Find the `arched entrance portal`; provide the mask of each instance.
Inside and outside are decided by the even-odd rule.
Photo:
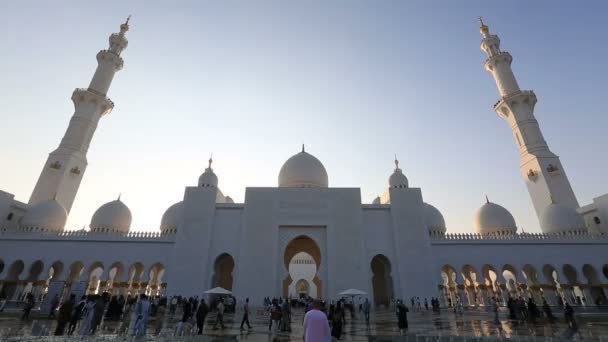
[[[301,253],[308,255],[314,260],[314,277],[312,277],[312,284],[309,284],[308,289],[313,285],[316,287],[316,298],[322,298],[322,293],[321,280],[319,277],[319,268],[321,264],[321,252],[319,247],[315,241],[309,237],[305,236],[298,236],[290,241],[287,245],[284,252],[284,265],[288,273],[287,277],[283,280],[282,289],[283,298],[289,298],[289,289],[294,281],[291,272],[290,264],[296,255],[303,255]],[[315,294],[308,292],[311,296]],[[294,279],[297,282],[301,279]],[[296,285],[296,289],[300,289]]]
[[[371,267],[373,275],[372,280],[374,299],[375,306],[383,305],[388,306],[394,297],[393,290],[393,281],[391,275],[391,265],[389,259],[385,256],[381,254],[377,254],[371,261]]]
[[[299,297],[302,298],[308,297],[310,294],[310,287],[309,282],[303,279],[301,279],[297,282],[296,286],[296,290]]]
[[[230,254],[224,253],[216,258],[214,265],[214,272],[211,285],[212,288],[219,287],[232,291],[233,281],[233,273],[235,265],[234,260]]]

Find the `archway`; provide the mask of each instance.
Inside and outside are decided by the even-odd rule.
[[[114,295],[119,294],[121,290],[126,290],[126,283],[122,282],[122,279],[124,271],[124,265],[120,262],[114,262],[109,268],[107,276],[106,287],[106,291],[107,291]]]
[[[321,281],[319,277],[319,270],[321,263],[321,250],[315,241],[311,238],[307,236],[301,235],[291,240],[285,248],[284,255],[284,265],[287,272],[287,277],[283,280],[282,289],[282,294],[284,298],[289,298],[289,289],[294,281],[290,272],[290,263],[298,253],[304,253],[309,256],[314,260],[314,275],[311,282],[313,283],[316,288],[316,298],[322,298],[322,290]],[[300,279],[295,279],[296,281]]]
[[[506,289],[511,297],[518,297],[520,294],[520,289],[518,280],[517,276],[517,272],[514,266],[508,264],[503,266],[502,275],[505,281]]]
[[[587,298],[587,304],[595,304],[597,305],[606,303],[606,297],[602,287],[601,281],[599,279],[598,274],[596,270],[593,266],[589,264],[584,264],[582,270],[584,275],[587,279],[589,283],[585,285],[586,291],[585,296],[591,298]]]
[[[566,263],[563,267],[563,273],[569,284],[561,286],[566,290],[565,295],[567,292],[566,300],[572,304],[583,305],[584,295],[579,285],[577,270],[574,266]]]
[[[505,298],[503,296],[503,292],[501,291],[500,284],[498,281],[499,277],[498,278],[498,273],[494,266],[487,264],[483,265],[481,270],[484,284],[487,293],[489,297],[492,297],[499,302],[505,302]]]
[[[129,271],[128,275],[127,284],[128,294],[140,294],[140,285],[142,278],[143,273],[144,275],[144,265],[140,262],[136,262],[129,267]]]
[[[310,294],[310,285],[308,281],[304,279],[300,279],[296,284],[295,289],[296,287],[296,292],[299,298],[306,298],[311,295]]]
[[[19,295],[20,296],[23,284],[19,279],[20,274],[24,271],[25,265],[22,260],[15,260],[9,267],[7,275],[5,279],[5,283],[3,287],[3,291],[6,296],[9,300],[17,300]]]
[[[542,303],[542,296],[540,284],[538,280],[538,274],[535,267],[529,264],[525,264],[522,269],[522,274],[525,279],[526,283],[527,290],[529,295],[531,295],[535,302],[538,304]]]
[[[161,291],[162,278],[165,272],[165,268],[163,264],[159,263],[156,263],[150,267],[149,274],[149,280],[148,285],[146,290],[146,294],[151,295],[159,295]]]
[[[374,304],[377,306],[383,305],[388,308],[394,296],[393,280],[391,274],[391,264],[388,258],[385,255],[379,254],[372,258],[371,263],[371,269],[373,274],[372,281]]]
[[[481,298],[479,298],[480,291],[479,290],[479,284],[477,278],[477,272],[473,266],[467,264],[467,265],[463,266],[462,270],[462,274],[465,284],[465,290],[467,297],[468,305],[472,306],[476,306],[479,304],[483,304]]]
[[[98,294],[100,289],[104,284],[101,283],[101,277],[104,271],[103,263],[99,262],[95,262],[89,267],[88,284],[87,294]]]
[[[291,284],[288,287],[288,298],[304,298],[309,296],[313,298],[317,298],[317,287],[313,282],[317,272],[317,267],[314,258],[309,254],[305,252],[300,252],[293,256],[289,263],[289,275],[292,280]],[[305,289],[301,288],[305,285]]]
[[[228,290],[232,291],[233,281],[233,272],[235,267],[235,263],[233,257],[227,253],[223,253],[217,257],[214,263],[214,273],[212,279],[211,287],[221,287]]]
[[[454,267],[446,264],[442,267],[441,272],[442,279],[444,280],[444,293],[445,301],[448,307],[454,306],[457,302],[459,297],[460,297],[458,291],[460,290],[458,286],[457,279],[457,274]]]

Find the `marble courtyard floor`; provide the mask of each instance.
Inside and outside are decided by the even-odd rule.
[[[567,327],[560,314],[555,324],[546,324],[541,320],[536,324],[509,321],[505,312],[500,314],[501,324],[494,324],[492,314],[481,311],[467,311],[461,316],[444,309],[440,315],[429,311],[410,312],[408,316],[410,327],[406,336],[400,336],[394,312],[387,310],[372,312],[369,326],[359,314],[353,321],[348,316],[342,340],[351,341],[448,341],[452,342],[507,339],[515,341],[550,340],[554,341],[571,340],[608,341],[608,311],[591,310],[577,313],[577,320],[579,324],[579,331],[575,334]],[[273,340],[269,333],[267,319],[252,319],[253,330],[239,330],[241,314],[226,314],[225,320],[226,330],[213,330],[214,313],[209,315],[203,336],[175,336],[177,314],[174,318],[168,318],[159,336],[147,336],[137,341],[269,341]],[[0,317],[0,341],[83,341],[81,336],[32,336],[32,331],[43,327],[53,332],[56,321],[34,317],[27,322],[19,321],[17,313],[2,313]],[[119,322],[103,322],[101,328],[96,335],[85,339],[91,341],[132,341],[133,337],[116,335]],[[302,341],[302,329],[303,309],[294,309],[292,320],[292,331],[288,333],[279,333],[275,340],[282,341]]]

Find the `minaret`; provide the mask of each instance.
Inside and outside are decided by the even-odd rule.
[[[500,40],[497,35],[490,34],[489,29],[480,18],[480,31],[483,37],[481,48],[488,56],[485,62],[485,69],[492,74],[494,78],[501,97],[494,107],[499,116],[506,120],[511,128],[520,152],[520,171],[525,181],[538,217],[552,201],[575,209],[579,207],[578,202],[558,156],[551,152],[543,136],[538,123],[534,115],[534,109],[537,99],[533,91],[520,89],[511,68],[512,56],[507,52],[500,50]]]
[[[109,49],[101,50],[97,55],[98,66],[88,88],[79,88],[74,90],[71,98],[74,103],[75,110],[65,134],[58,148],[51,152],[45,164],[29,201],[29,205],[55,197],[65,208],[69,212],[72,206],[87,165],[86,154],[99,121],[102,116],[110,112],[113,108],[114,104],[106,95],[116,72],[123,68],[123,60],[120,56],[121,52],[127,47],[128,43],[125,34],[129,29],[128,20],[120,26],[120,32],[112,34],[109,38]]]

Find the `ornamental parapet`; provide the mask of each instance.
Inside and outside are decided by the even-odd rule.
[[[540,241],[550,243],[577,242],[587,242],[608,243],[608,233],[589,233],[585,231],[571,231],[573,232],[555,233],[550,234],[546,233],[494,233],[490,234],[468,233],[429,234],[431,242],[451,241],[458,242],[466,242],[477,241],[482,242],[486,241],[507,242],[536,242]]]
[[[505,103],[509,104],[511,101],[516,100],[521,97],[522,98],[526,98],[530,103],[534,104],[537,102],[537,98],[533,90],[519,90],[504,96],[502,96],[494,105],[493,107],[496,111],[501,104]]]
[[[150,242],[173,242],[175,238],[175,232],[130,232],[126,233],[114,232],[109,232],[103,233],[91,231],[77,230],[57,232],[49,231],[43,231],[31,229],[14,229],[0,228],[0,239],[11,239],[18,240],[22,239],[33,240],[62,240],[97,241],[117,241]]]

